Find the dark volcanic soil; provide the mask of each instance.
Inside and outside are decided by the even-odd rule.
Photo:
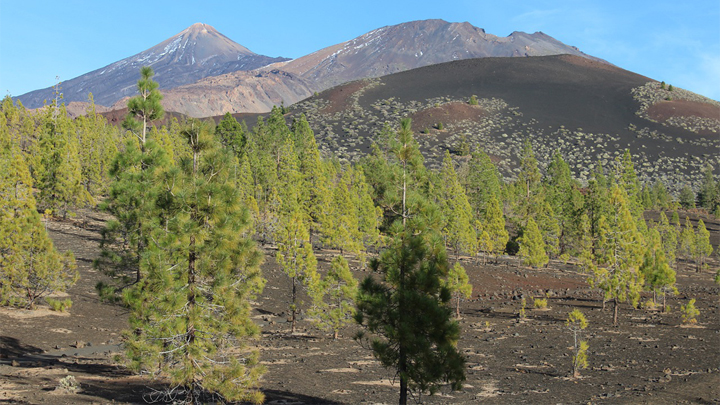
[[[612,304],[603,312],[598,293],[588,288],[584,276],[573,267],[554,261],[548,268],[532,269],[520,266],[514,258],[500,257],[495,264],[479,265],[467,259],[463,260],[474,286],[473,298],[462,304],[462,338],[458,345],[467,358],[467,380],[464,390],[420,398],[424,403],[533,403],[644,403],[663,404],[720,402],[720,350],[719,288],[713,283],[711,271],[695,272],[694,267],[682,262],[678,278],[679,295],[669,298],[670,314],[620,306],[620,326],[612,327]],[[32,312],[6,308],[0,309],[0,402],[69,404],[84,403],[144,403],[143,395],[154,383],[129,373],[112,358],[128,318],[125,309],[99,302],[93,286],[102,276],[91,269],[91,261],[96,255],[102,216],[91,212],[72,222],[51,222],[48,226],[59,249],[73,249],[83,278],[68,293],[74,304],[67,315],[42,309]],[[275,265],[270,248],[263,270],[268,283],[257,303],[254,317],[264,331],[258,343],[267,372],[261,385],[269,404],[360,403],[397,403],[398,384],[392,371],[380,367],[369,352],[350,338],[357,329],[353,326],[345,330],[336,342],[304,320],[300,322],[300,332],[289,336],[286,314],[290,281]],[[579,308],[590,321],[584,336],[590,342],[589,367],[578,380],[569,378],[571,337],[563,322],[571,309]],[[695,327],[682,326],[678,307],[694,297],[701,314]],[[80,386],[75,394],[56,389],[61,378],[74,375]],[[549,311],[532,310],[533,297],[549,297]],[[517,319],[521,295],[528,297],[527,319]],[[320,266],[325,269],[336,252],[324,251],[319,255]],[[717,232],[719,221],[705,221]],[[355,271],[358,279],[370,273]]]

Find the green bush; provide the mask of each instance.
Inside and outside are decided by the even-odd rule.
[[[50,307],[52,311],[64,312],[72,307],[72,300],[68,298],[64,300],[58,300],[51,298],[46,298],[46,301]]]
[[[472,95],[469,100],[469,104],[472,105],[479,105],[479,103],[477,97],[474,95]]]
[[[526,306],[526,302],[525,298],[522,298],[521,302],[521,306],[518,316],[519,314],[519,318],[524,319],[525,319],[526,315],[526,311],[525,310]]]
[[[681,310],[683,322],[685,324],[692,324],[697,323],[696,317],[701,313],[695,306],[696,299],[691,299],[687,305],[681,305]]]
[[[547,308],[548,303],[547,299],[543,299],[537,298],[535,299],[534,300],[534,308],[538,309],[542,309]]]

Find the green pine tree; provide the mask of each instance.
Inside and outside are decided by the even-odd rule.
[[[151,79],[154,74],[152,68],[148,66],[144,66],[140,70],[141,77],[137,84],[138,96],[131,98],[128,102],[128,112],[122,126],[136,136],[143,149],[147,139],[147,131],[150,124],[154,121],[161,119],[164,115],[164,110],[161,104],[162,96],[158,89],[159,84]]]
[[[638,230],[623,189],[616,185],[611,192],[610,203],[616,213],[609,218],[601,217],[598,226],[598,239],[592,267],[593,275],[590,281],[591,285],[598,287],[604,292],[604,300],[612,299],[614,303],[613,325],[617,325],[618,317],[619,303],[630,299],[634,307],[638,304],[644,280],[639,270],[643,260],[644,246],[643,236]]]
[[[522,226],[526,226],[529,218],[536,218],[539,210],[542,209],[545,202],[545,196],[544,189],[541,182],[542,178],[539,169],[537,160],[535,157],[532,146],[529,140],[526,140],[521,154],[521,169],[515,184],[518,204],[515,208],[516,216]]]
[[[92,94],[89,94],[89,105],[84,116],[76,117],[75,124],[81,173],[82,184],[88,194],[93,196],[104,195],[107,191],[107,186],[110,182],[108,171],[114,157],[117,153],[120,142],[120,137],[117,130],[109,124],[106,118],[97,113]]]
[[[686,184],[682,188],[679,195],[678,199],[680,206],[684,209],[690,209],[695,208],[695,194],[690,186]]]
[[[489,199],[483,220],[482,225],[483,234],[488,234],[485,238],[485,250],[492,256],[497,256],[503,252],[509,239],[509,235],[506,229],[505,220],[500,202],[496,196],[492,195]]]
[[[459,255],[462,251],[474,254],[477,249],[477,240],[475,231],[472,225],[474,221],[471,208],[464,190],[457,177],[450,154],[446,151],[442,166],[440,177],[439,192],[437,196],[438,205],[444,218],[442,233],[447,243],[454,250],[457,261]]]
[[[358,287],[358,281],[355,279],[350,271],[348,263],[343,256],[337,256],[331,261],[331,266],[326,276],[322,281],[321,291],[328,297],[328,302],[322,302],[322,305],[315,309],[314,311],[319,319],[319,323],[322,328],[333,332],[333,339],[338,339],[339,331],[344,327],[353,321],[353,316],[355,312],[355,299],[357,295]],[[321,302],[321,300],[316,300],[316,302]]]
[[[182,159],[179,166],[163,173],[153,195],[156,205],[163,210],[145,218],[148,244],[142,252],[140,265],[146,276],[132,287],[125,290],[123,296],[130,309],[130,329],[124,334],[126,351],[131,369],[168,381],[167,395],[194,404],[212,400],[262,402],[263,395],[256,389],[263,369],[259,364],[257,350],[248,347],[247,342],[260,333],[250,317],[250,301],[262,290],[264,283],[260,270],[261,254],[252,241],[242,236],[248,223],[248,211],[242,206],[232,173],[232,159],[213,139],[206,124],[190,119],[181,131],[191,151],[191,156]]]
[[[493,196],[497,199],[501,199],[501,183],[498,171],[488,155],[481,151],[473,152],[468,168],[468,173],[464,180],[464,185],[468,199],[474,211],[475,218],[482,218],[485,214],[491,197]]]
[[[697,267],[698,272],[705,267],[706,261],[714,251],[710,242],[710,234],[701,218],[700,220],[699,218],[696,230],[695,241],[693,248],[693,254]]]
[[[686,218],[685,224],[680,234],[680,238],[679,243],[681,253],[688,261],[694,258],[695,246],[697,241],[695,236],[696,234],[693,226],[688,216]]]
[[[78,280],[74,257],[70,251],[63,255],[57,252],[44,227],[38,214],[32,188],[32,178],[20,148],[11,140],[4,114],[0,114],[0,168],[0,217],[0,305],[13,304],[33,308],[40,298],[54,292],[63,292]]]
[[[362,235],[360,232],[357,211],[353,198],[351,194],[352,174],[350,169],[346,169],[342,174],[338,182],[332,190],[333,197],[328,215],[325,216],[325,224],[323,227],[323,242],[328,246],[339,249],[343,253],[347,251],[358,255],[363,248]]]
[[[140,69],[141,77],[137,84],[139,96],[132,98],[128,101],[128,113],[123,124],[133,135],[115,157],[109,169],[111,181],[108,198],[99,207],[115,217],[108,222],[102,233],[101,256],[93,264],[115,280],[115,286],[110,286],[109,290],[119,291],[131,282],[130,274],[135,273],[135,282],[139,282],[143,276],[140,264],[140,258],[148,244],[147,219],[159,215],[155,203],[158,180],[162,172],[171,166],[167,153],[160,145],[147,137],[147,130],[152,121],[162,118],[164,112],[160,103],[162,96],[157,89],[160,85],[151,79],[153,72],[149,66]],[[102,283],[97,286],[99,291],[107,291],[106,286]],[[106,298],[113,299],[117,297],[100,294]]]
[[[228,111],[216,126],[215,131],[215,135],[224,147],[229,149],[233,154],[239,158],[241,156],[244,149],[247,138],[247,129],[243,122],[241,125]]]
[[[670,224],[664,212],[660,211],[660,221],[658,226],[658,230],[660,233],[662,244],[668,264],[672,267],[676,265],[676,258],[679,234],[678,230],[675,226]]]
[[[291,278],[291,299],[289,309],[291,316],[291,333],[295,333],[297,317],[301,310],[302,303],[300,295],[300,289],[305,288],[309,293],[315,307],[321,305],[319,299],[324,295],[321,290],[320,280],[317,270],[317,261],[309,241],[309,232],[307,228],[307,217],[305,213],[298,209],[287,215],[281,217],[276,238],[278,247],[276,259],[281,268]]]
[[[579,232],[579,214],[582,209],[583,199],[578,182],[572,178],[570,168],[563,158],[559,151],[556,151],[547,171],[546,186],[548,195],[547,199],[556,220],[558,229],[557,242],[557,254],[577,253],[577,246],[582,236]]]
[[[471,298],[473,286],[469,282],[469,278],[463,266],[457,261],[449,271],[447,277],[444,282],[445,286],[449,289],[451,294],[456,302],[456,318],[460,319],[460,302],[463,298],[467,299]]]
[[[36,180],[36,186],[40,191],[38,197],[38,205],[41,210],[49,210],[53,213],[59,214],[64,218],[73,209],[93,203],[93,199],[83,186],[81,166],[79,156],[77,138],[74,134],[74,123],[68,116],[64,105],[58,106],[54,102],[46,109],[42,118],[43,128],[38,141],[38,155],[36,159],[36,164],[33,168],[33,174]]]
[[[647,285],[653,292],[655,299],[659,290],[663,296],[663,312],[666,312],[666,294],[669,292],[678,293],[675,286],[676,278],[676,272],[671,268],[665,255],[665,251],[662,245],[662,239],[660,233],[657,229],[651,229],[649,235],[649,244],[645,253],[643,262],[640,268],[640,271],[644,278]]]
[[[577,378],[580,377],[580,370],[588,366],[587,357],[587,351],[589,347],[587,341],[583,340],[578,340],[582,331],[587,328],[588,324],[587,320],[583,313],[579,309],[575,309],[569,313],[566,322],[566,326],[573,334],[574,340],[572,360],[573,360],[573,378]]]
[[[386,367],[397,371],[400,381],[400,404],[407,404],[408,390],[435,393],[443,382],[450,384],[453,389],[460,389],[464,379],[465,360],[456,347],[460,331],[458,323],[452,320],[451,310],[447,304],[451,298],[449,289],[441,285],[440,279],[448,274],[449,266],[443,243],[440,238],[426,235],[406,221],[407,230],[398,232],[390,245],[373,264],[373,268],[383,274],[383,282],[367,276],[361,284],[357,300],[356,321],[365,328],[355,338],[370,345],[376,358]],[[375,336],[371,337],[366,336],[365,330]]]
[[[519,239],[520,249],[519,256],[522,257],[525,265],[534,267],[543,266],[547,264],[549,260],[545,250],[545,244],[539,229],[533,218],[529,218],[526,228],[524,230],[523,234]]]

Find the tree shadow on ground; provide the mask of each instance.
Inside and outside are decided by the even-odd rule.
[[[549,370],[519,366],[515,366],[507,369],[509,371],[513,371],[521,373],[530,374],[537,374],[546,376],[551,377],[564,377],[564,374],[555,369]]]
[[[1,354],[0,358],[11,358],[15,357],[24,356],[28,354],[36,354],[44,352],[39,348],[21,343],[18,339],[6,336],[0,336],[0,354]]]
[[[80,236],[76,233],[62,229],[53,229],[52,232],[53,233],[61,234],[66,236],[73,237],[82,237],[84,240],[92,242],[99,244],[103,241],[101,237],[96,237]]]
[[[285,391],[269,389],[263,389],[262,392],[266,395],[265,404],[269,405],[274,404],[317,404],[338,405],[343,403],[334,401],[317,397],[311,396]]]

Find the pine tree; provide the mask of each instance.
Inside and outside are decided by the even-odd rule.
[[[154,73],[151,67],[145,66],[140,69],[141,77],[137,84],[139,95],[128,100],[128,113],[122,125],[126,129],[130,131],[136,136],[140,143],[143,149],[147,139],[147,130],[149,125],[154,121],[161,119],[164,115],[164,111],[161,103],[163,97],[158,89],[159,84],[151,79]]]
[[[413,138],[409,119],[403,119],[391,151],[397,160],[387,167],[393,172],[391,184],[396,184],[401,196],[395,211],[399,213],[389,231],[394,236],[390,245],[372,264],[372,268],[383,273],[383,282],[369,276],[361,284],[357,299],[356,321],[376,337],[368,338],[363,330],[355,338],[362,342],[369,342],[376,358],[386,367],[396,370],[400,379],[400,404],[406,404],[408,389],[436,392],[440,382],[450,383],[453,389],[459,389],[464,379],[464,359],[456,347],[460,332],[458,323],[451,320],[451,311],[447,304],[451,298],[449,290],[441,284],[441,278],[447,276],[449,269],[446,251],[438,231],[439,218],[438,211],[418,189],[431,183],[426,181],[422,157]]]
[[[244,150],[247,137],[247,129],[243,124],[239,123],[228,111],[219,122],[215,129],[215,135],[224,147],[229,149],[236,156],[240,158],[243,151]]]
[[[643,238],[636,225],[623,190],[617,184],[612,190],[610,203],[616,213],[609,218],[601,217],[598,226],[598,239],[597,248],[594,256],[593,277],[590,284],[598,287],[604,291],[604,300],[613,299],[614,307],[613,324],[617,326],[619,303],[629,299],[635,307],[639,300],[641,291],[644,281],[639,269],[643,259]]]
[[[444,217],[444,224],[442,232],[447,244],[453,248],[457,260],[460,252],[463,251],[474,254],[477,249],[477,244],[475,231],[472,226],[473,222],[472,211],[463,187],[461,186],[454,168],[452,160],[448,151],[446,151],[442,166],[440,178],[439,192],[437,197],[439,206]]]
[[[343,253],[346,251],[358,254],[363,249],[362,240],[362,236],[359,230],[359,226],[357,212],[357,208],[354,203],[351,193],[352,174],[350,169],[346,169],[342,174],[340,179],[333,189],[333,197],[329,213],[325,218],[326,223],[323,228],[324,237],[323,242],[329,246],[339,249]]]
[[[649,243],[645,253],[643,262],[640,268],[640,271],[644,278],[647,285],[653,291],[654,299],[658,290],[662,292],[663,296],[663,313],[666,309],[666,296],[667,292],[678,293],[675,286],[676,278],[676,273],[670,266],[666,258],[662,243],[661,235],[657,229],[651,229],[648,238]]]
[[[0,114],[0,168],[0,217],[0,304],[9,304],[22,305],[32,309],[41,297],[59,291],[64,291],[78,280],[74,257],[70,251],[62,255],[54,248],[37,211],[32,189],[32,179],[20,147],[11,140],[5,115]]]
[[[137,141],[131,139],[127,141],[123,150],[115,158],[108,173],[112,179],[108,197],[100,206],[104,211],[110,213],[113,217],[102,231],[101,254],[94,265],[116,280],[116,288],[122,289],[131,282],[134,272],[134,282],[140,281],[143,275],[140,265],[140,258],[144,250],[148,245],[147,220],[158,214],[155,204],[158,178],[171,165],[164,151],[152,140],[148,140],[142,152]]]
[[[519,239],[520,249],[519,256],[522,257],[525,265],[534,267],[543,266],[547,264],[549,260],[545,250],[545,246],[539,229],[533,218],[529,218],[528,222],[523,234]]]
[[[323,164],[314,134],[304,115],[301,115],[299,119],[293,121],[292,130],[292,136],[299,162],[299,170],[302,175],[304,183],[302,198],[304,208],[311,218],[310,231],[311,236],[321,228],[321,222],[327,219],[333,197],[330,186],[331,182],[330,177]]]
[[[74,124],[68,116],[64,105],[58,106],[54,102],[46,109],[42,118],[43,129],[38,140],[38,155],[33,171],[37,187],[40,191],[38,197],[38,205],[41,210],[49,210],[60,215],[64,218],[72,209],[93,203],[92,198],[82,185],[82,175],[79,157],[77,139],[74,133]]]
[[[664,212],[660,211],[660,220],[658,228],[666,258],[670,267],[675,266],[676,260],[678,241],[679,234],[677,228],[673,225],[670,224]]]
[[[315,310],[319,319],[320,326],[325,329],[332,331],[334,339],[338,339],[340,329],[352,322],[355,309],[355,299],[358,289],[358,282],[351,273],[347,261],[343,256],[337,256],[331,261],[331,266],[326,276],[322,281],[321,291],[328,296],[329,301]]]
[[[356,213],[358,220],[359,229],[365,249],[371,246],[378,246],[381,242],[381,238],[379,228],[382,218],[382,210],[374,205],[372,198],[372,192],[371,187],[367,184],[364,172],[361,166],[356,166],[353,170],[353,181],[351,189],[353,204],[356,208]]]
[[[582,209],[583,201],[582,195],[579,190],[579,185],[572,177],[569,165],[565,161],[559,151],[556,151],[550,164],[547,171],[546,186],[548,195],[547,199],[557,221],[558,232],[557,239],[557,254],[568,254],[572,251],[577,251],[575,247],[578,243],[581,236],[578,233],[578,225],[579,211]]]
[[[302,302],[299,296],[300,291],[303,287],[309,291],[315,306],[320,305],[319,300],[322,296],[319,276],[317,272],[317,261],[309,241],[309,233],[307,227],[307,216],[298,208],[290,214],[281,218],[276,238],[278,247],[276,259],[281,268],[291,280],[291,299],[289,309],[291,316],[291,333],[295,333],[296,329],[297,314],[301,311]]]
[[[585,197],[584,206],[584,210],[588,216],[590,228],[590,233],[592,244],[592,253],[595,253],[597,241],[599,237],[599,222],[602,217],[608,218],[611,214],[610,201],[609,202],[610,190],[609,183],[602,166],[599,161],[591,174],[591,178],[588,182],[588,191]]]
[[[501,195],[501,183],[498,171],[488,155],[481,151],[473,152],[468,169],[468,173],[465,179],[464,184],[469,202],[473,208],[475,217],[480,219],[486,214],[487,206],[492,196],[499,200]]]
[[[705,267],[705,262],[714,251],[710,242],[710,234],[701,218],[699,219],[696,231],[695,242],[692,250],[697,266],[697,270],[698,272]]]
[[[689,185],[684,185],[680,192],[678,199],[681,207],[685,210],[695,208],[695,195]]]
[[[446,280],[444,281],[445,285],[449,290],[456,302],[456,318],[460,319],[460,302],[462,298],[469,299],[472,295],[473,286],[469,282],[469,278],[463,266],[457,261],[449,271]]]
[[[195,404],[219,397],[222,401],[243,401],[262,402],[263,396],[256,388],[263,369],[259,364],[257,350],[247,348],[247,341],[259,334],[258,327],[251,321],[249,301],[261,291],[264,284],[259,267],[262,257],[252,241],[242,236],[248,220],[247,210],[239,204],[239,195],[233,179],[231,157],[214,142],[206,125],[190,119],[181,132],[191,149],[191,156],[183,159],[178,167],[164,172],[156,188],[155,204],[163,210],[146,219],[149,245],[143,250],[140,265],[147,276],[124,292],[124,298],[131,311],[130,324],[132,329],[125,333],[126,354],[132,369],[167,379],[171,388],[166,389],[168,397],[183,398],[184,402]]]
[[[690,221],[689,217],[686,217],[685,225],[680,234],[680,242],[679,240],[680,250],[681,254],[688,260],[692,259],[694,255],[696,242],[696,234],[692,224]]]
[[[662,181],[658,179],[653,185],[651,190],[652,198],[655,202],[655,208],[660,209],[666,209],[670,208],[671,202],[671,198],[665,185]]]
[[[149,66],[140,69],[141,77],[137,84],[139,96],[132,98],[128,102],[128,113],[122,125],[136,137],[127,141],[110,166],[109,173],[112,180],[108,197],[100,207],[115,218],[108,222],[102,233],[101,256],[94,265],[118,281],[120,290],[130,282],[129,273],[135,272],[135,282],[139,282],[142,277],[140,258],[148,244],[147,219],[158,215],[157,208],[154,204],[157,181],[162,172],[171,166],[167,153],[159,144],[147,138],[147,130],[152,121],[162,118],[164,112],[160,103],[162,96],[157,89],[159,85],[151,79],[153,72]],[[97,288],[101,291],[106,287],[100,283]]]
[[[448,274],[449,266],[441,238],[426,235],[406,221],[407,230],[398,232],[388,249],[383,252],[379,259],[373,261],[373,268],[383,274],[384,282],[377,281],[372,277],[368,277],[361,283],[357,301],[356,321],[376,337],[368,338],[363,330],[355,338],[360,341],[369,343],[376,357],[383,366],[396,370],[400,380],[400,404],[406,404],[408,389],[433,393],[439,389],[441,381],[449,383],[453,389],[460,389],[465,378],[464,371],[465,360],[456,347],[460,332],[458,323],[452,320],[451,311],[447,304],[451,298],[448,288],[441,285],[440,279]]]
[[[531,217],[536,219],[538,210],[541,209],[545,201],[545,196],[541,181],[542,178],[539,169],[537,160],[535,157],[532,146],[529,140],[526,140],[521,154],[521,166],[516,183],[516,191],[518,198],[518,203],[515,211],[521,225],[525,226]]]
[[[572,360],[573,360],[573,377],[577,379],[580,375],[580,370],[588,366],[587,359],[587,351],[589,347],[587,341],[583,340],[578,341],[578,338],[581,332],[587,327],[588,323],[586,318],[582,312],[577,309],[575,309],[569,313],[566,322],[567,328],[573,333],[574,341]]]
[[[487,233],[487,239],[486,248],[488,253],[493,256],[496,256],[503,252],[509,239],[509,235],[505,226],[505,220],[500,202],[496,196],[492,195],[489,199],[482,224],[483,233]]]
[[[97,113],[92,94],[89,94],[89,105],[84,116],[77,117],[74,122],[76,133],[81,174],[81,182],[87,193],[93,196],[104,194],[110,181],[108,171],[114,157],[118,151],[120,137],[116,129],[109,124],[106,118]]]

